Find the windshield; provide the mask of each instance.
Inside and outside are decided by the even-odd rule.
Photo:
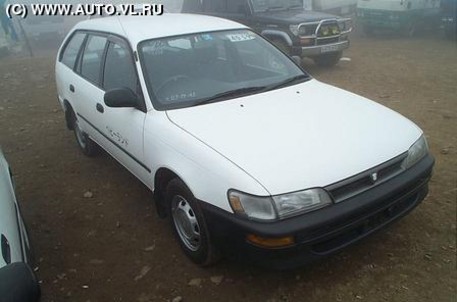
[[[309,77],[285,55],[258,35],[248,30],[236,30],[195,34],[176,37],[150,40],[140,43],[139,50],[141,60],[150,95],[156,109],[161,110],[180,108],[205,104],[211,102],[222,101],[241,96],[270,90],[302,82]]]
[[[303,0],[251,0],[252,2],[253,8],[255,12],[262,12],[274,10],[283,10],[288,9],[303,8]]]

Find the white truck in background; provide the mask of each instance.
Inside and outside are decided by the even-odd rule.
[[[371,34],[377,30],[388,30],[402,33],[407,36],[412,36],[425,28],[437,28],[440,23],[440,0],[359,0],[357,4],[357,22],[367,34]]]
[[[357,5],[357,0],[304,0],[304,9],[309,10],[321,11],[330,13],[341,16],[348,15],[354,13]]]

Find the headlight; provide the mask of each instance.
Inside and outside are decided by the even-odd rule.
[[[235,213],[240,215],[244,215],[251,219],[258,220],[270,220],[283,219],[289,217],[316,210],[329,205],[332,203],[331,199],[327,192],[322,189],[317,188],[303,191],[269,197],[260,197],[247,194],[232,190],[228,194],[230,203]]]
[[[289,28],[293,35],[298,36],[299,34],[299,25],[290,25]]]
[[[426,140],[424,136],[421,136],[409,149],[407,158],[403,161],[402,166],[404,169],[408,169],[416,163],[425,156],[428,152],[428,145]]]
[[[339,21],[338,25],[341,32],[345,32],[353,30],[352,29],[352,21],[351,19],[343,20]]]
[[[301,36],[305,36],[307,33],[306,27],[304,26],[300,26],[298,29],[298,34]]]
[[[316,210],[331,204],[331,199],[329,195],[322,189],[311,189],[307,190],[283,195],[275,196],[273,198],[280,219],[311,211]]]

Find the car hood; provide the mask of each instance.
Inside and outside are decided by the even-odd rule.
[[[422,132],[416,125],[399,114],[383,106],[351,93],[313,80],[298,85],[218,103],[168,111],[167,115],[172,122],[224,156],[258,181],[272,195],[280,194],[315,187],[323,187],[367,170],[407,151],[412,144],[419,138]]]
[[[297,24],[305,22],[312,22],[319,21],[323,19],[334,19],[339,17],[330,14],[319,12],[296,9],[294,10],[288,10],[264,12],[254,13],[253,18],[257,21],[265,23],[271,22],[272,23],[278,23]]]

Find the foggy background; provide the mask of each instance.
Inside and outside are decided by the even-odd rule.
[[[4,30],[0,27],[0,60],[7,55],[5,54],[16,56],[45,56],[56,53],[63,39],[75,24],[81,21],[89,18],[89,16],[33,16],[29,11],[29,15],[24,19],[17,17],[13,17],[12,22],[18,37],[18,41],[16,41],[9,36],[6,36]],[[149,1],[145,0],[129,1],[116,0],[112,1],[104,0],[89,1],[91,0],[67,1],[43,0],[39,1],[33,0],[7,0],[5,4],[17,4],[44,3],[54,4],[107,3],[116,5],[119,4],[139,4],[146,3],[163,4],[166,11],[170,13],[180,12],[183,0],[159,0]]]
[[[12,23],[19,39],[14,40],[10,37],[5,36],[4,32],[0,27],[0,59],[6,55],[21,56],[32,56],[55,55],[56,52],[61,42],[70,29],[79,21],[90,18],[86,16],[33,16],[29,13],[28,17],[25,20],[18,17],[13,18]],[[303,0],[303,7],[307,10],[325,11],[337,15],[349,16],[353,19],[355,32],[351,35],[357,35],[358,29],[356,12],[357,0]],[[103,0],[93,1],[87,0],[73,1],[43,0],[39,1],[35,0],[6,0],[6,3],[18,3],[22,4],[39,3],[66,3],[70,4],[90,3],[133,4],[150,3],[163,4],[166,11],[172,13],[180,12],[184,0],[157,0],[149,1],[145,0],[129,1],[116,0],[114,1]],[[435,5],[439,10],[440,0],[412,0],[413,3],[429,3]],[[440,24],[436,23],[432,29],[432,35],[443,34],[440,30]],[[403,0],[394,1],[378,0],[372,0],[381,3],[388,3],[402,2]],[[369,2],[360,0],[359,4],[367,3]],[[441,0],[444,2],[453,0]]]

